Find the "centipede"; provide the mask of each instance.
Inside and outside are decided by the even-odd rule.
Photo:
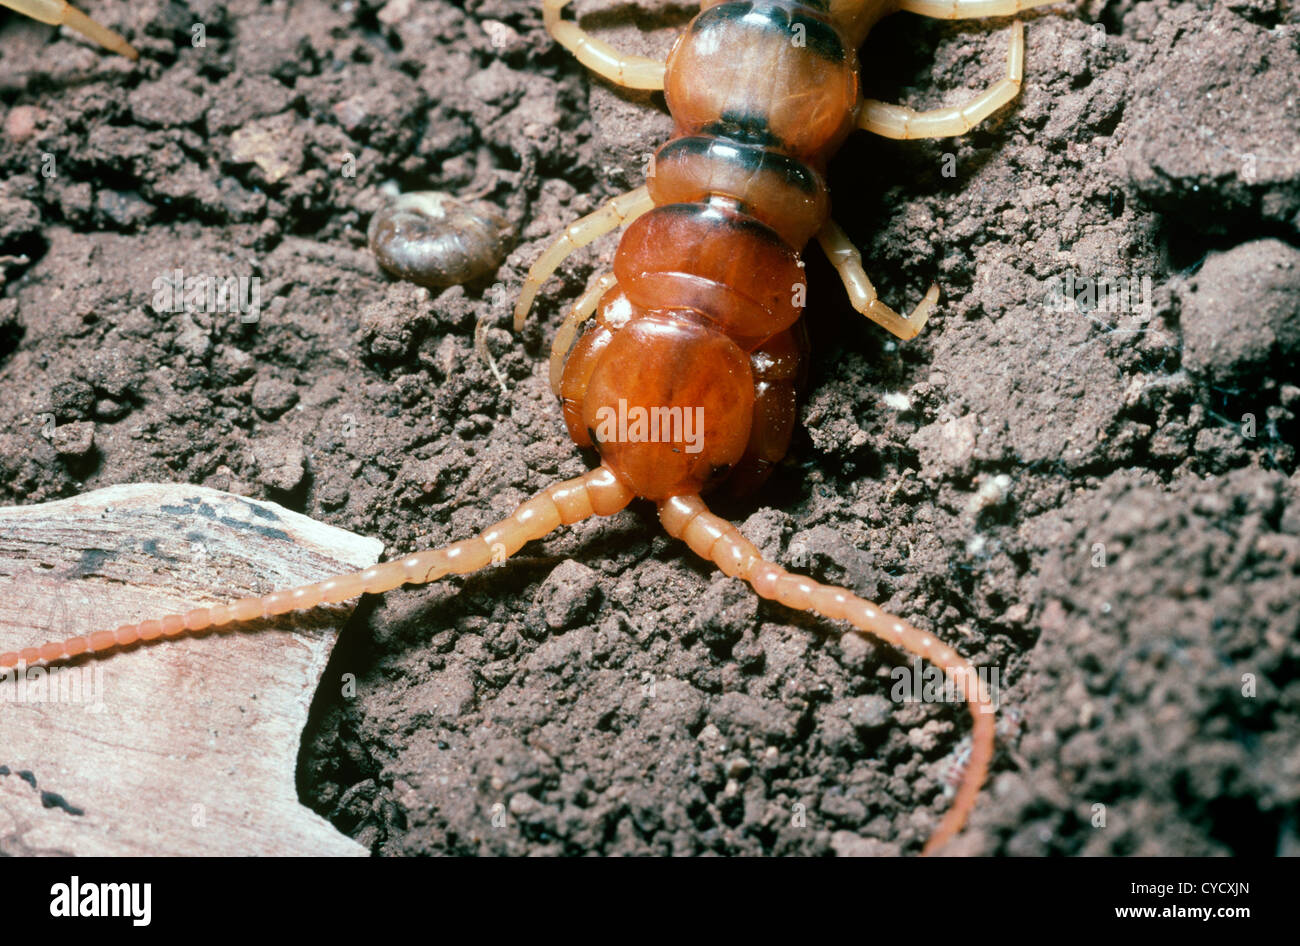
[[[479,535],[319,582],[1,654],[0,667],[64,660],[423,584],[484,569],[568,524],[619,513],[635,501],[653,502],[665,532],[761,596],[932,663],[952,680],[971,714],[972,728],[950,804],[921,851],[939,853],[966,826],[995,753],[995,708],[972,663],[940,638],[842,587],[827,585],[771,562],[733,525],[710,510],[704,495],[751,494],[786,456],[797,421],[797,394],[809,354],[803,319],[808,293],[801,251],[815,240],[838,275],[853,309],[901,340],[916,338],[939,301],[937,284],[904,317],[879,298],[857,249],[833,217],[826,166],[850,134],[861,130],[896,140],[961,136],[1018,97],[1024,72],[1024,25],[1012,22],[1005,75],[961,105],[924,111],[863,97],[859,51],[873,25],[896,11],[943,19],[1011,16],[1056,0],[704,0],[663,60],[622,52],[562,15],[570,0],[542,0],[543,23],[551,38],[601,79],[628,89],[662,91],[676,129],[655,154],[644,185],[608,201],[561,231],[527,271],[514,312],[515,328],[522,328],[542,286],[569,256],[603,236],[622,229],[612,262],[570,306],[551,345],[550,379],[568,434],[578,447],[593,449],[600,463],[584,475],[551,485]],[[96,34],[61,5],[5,0],[6,5]]]

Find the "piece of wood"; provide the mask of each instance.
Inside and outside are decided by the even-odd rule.
[[[308,710],[336,637],[353,602],[195,636],[187,635],[0,678],[0,854],[155,855],[363,855],[368,852],[297,801],[295,767]],[[0,652],[310,582],[367,567],[379,559],[382,543],[322,524],[274,504],[189,485],[130,484],[36,506],[0,508]]]

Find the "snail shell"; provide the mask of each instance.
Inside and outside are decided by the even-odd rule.
[[[492,274],[502,263],[513,242],[514,227],[492,204],[476,201],[462,201],[442,192],[422,191],[403,194],[371,218],[368,234],[369,245],[380,265],[395,276],[432,289],[476,281]]]

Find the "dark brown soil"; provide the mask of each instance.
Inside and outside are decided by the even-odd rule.
[[[994,774],[959,849],[994,854],[1300,853],[1300,423],[1300,33],[1283,0],[1088,2],[1028,14],[1026,83],[1019,101],[963,139],[929,142],[851,141],[831,168],[837,209],[886,299],[904,308],[937,279],[944,304],[917,341],[900,346],[849,309],[829,267],[811,252],[813,373],[794,450],[758,502],[722,507],[769,555],[866,595],[942,634],[978,663],[1003,669],[1001,738]],[[563,308],[613,249],[609,239],[574,258],[548,286],[522,340],[504,330],[524,270],[557,227],[640,181],[647,156],[671,128],[660,97],[620,92],[589,76],[545,36],[536,3],[514,0],[222,3],[88,0],[87,7],[142,48],[137,66],[10,14],[0,27],[0,503],[34,503],[128,481],[187,481],[270,499],[387,543],[390,554],[472,534],[539,489],[588,465],[567,440],[545,381],[545,351]],[[695,560],[642,508],[583,524],[484,574],[363,603],[332,664],[301,756],[302,799],[377,853],[915,853],[947,803],[942,788],[969,728],[960,707],[891,701],[891,672],[903,657],[767,603]],[[521,226],[521,241],[491,286],[430,293],[381,276],[364,245],[365,226],[388,180],[405,187],[484,192]],[[1001,72],[1008,21],[948,24],[900,14],[880,26],[863,49],[866,94],[928,108],[957,101]],[[154,282],[179,268],[189,275],[261,277],[261,314],[155,312]],[[592,31],[645,52],[665,50],[690,7],[591,0],[576,7]],[[1053,284],[1151,277],[1151,316],[1051,305]],[[473,350],[479,322],[508,392]]]

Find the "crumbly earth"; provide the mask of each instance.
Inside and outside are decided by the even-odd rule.
[[[852,588],[947,638],[979,665],[997,668],[1001,709],[996,768],[958,850],[999,855],[1300,853],[1300,385],[1300,31],[1284,0],[1085,2],[1028,13],[1026,83],[1017,102],[962,139],[904,142],[855,137],[831,166],[837,216],[856,241],[884,298],[903,309],[937,280],[944,301],[919,339],[900,345],[850,310],[830,268],[810,250],[812,358],[807,397],[790,459],[758,498],[717,504],[777,561]],[[536,3],[519,0],[301,2],[88,0],[85,7],[140,46],[138,65],[11,14],[0,20],[0,502],[35,503],[121,482],[188,481],[272,500],[385,542],[390,554],[471,535],[544,486],[590,464],[567,440],[545,380],[545,353],[565,306],[612,254],[611,238],[575,256],[548,285],[522,339],[506,331],[514,293],[550,233],[642,179],[648,156],[671,130],[661,96],[622,92],[588,75],[544,35]],[[936,822],[968,741],[962,706],[892,698],[905,656],[756,598],[664,536],[650,507],[573,527],[483,574],[364,602],[331,662],[300,757],[301,798],[378,854],[914,854]],[[487,196],[519,226],[519,243],[491,284],[432,293],[382,276],[365,247],[365,228],[386,183]],[[923,108],[958,102],[1001,74],[1009,21],[945,23],[902,14],[879,25],[862,51],[866,94]],[[688,5],[597,0],[575,5],[587,28],[628,48],[661,53],[692,12]],[[188,277],[259,276],[259,311],[185,311],[158,292],[178,268]],[[1096,298],[1097,280],[1136,291]]]

